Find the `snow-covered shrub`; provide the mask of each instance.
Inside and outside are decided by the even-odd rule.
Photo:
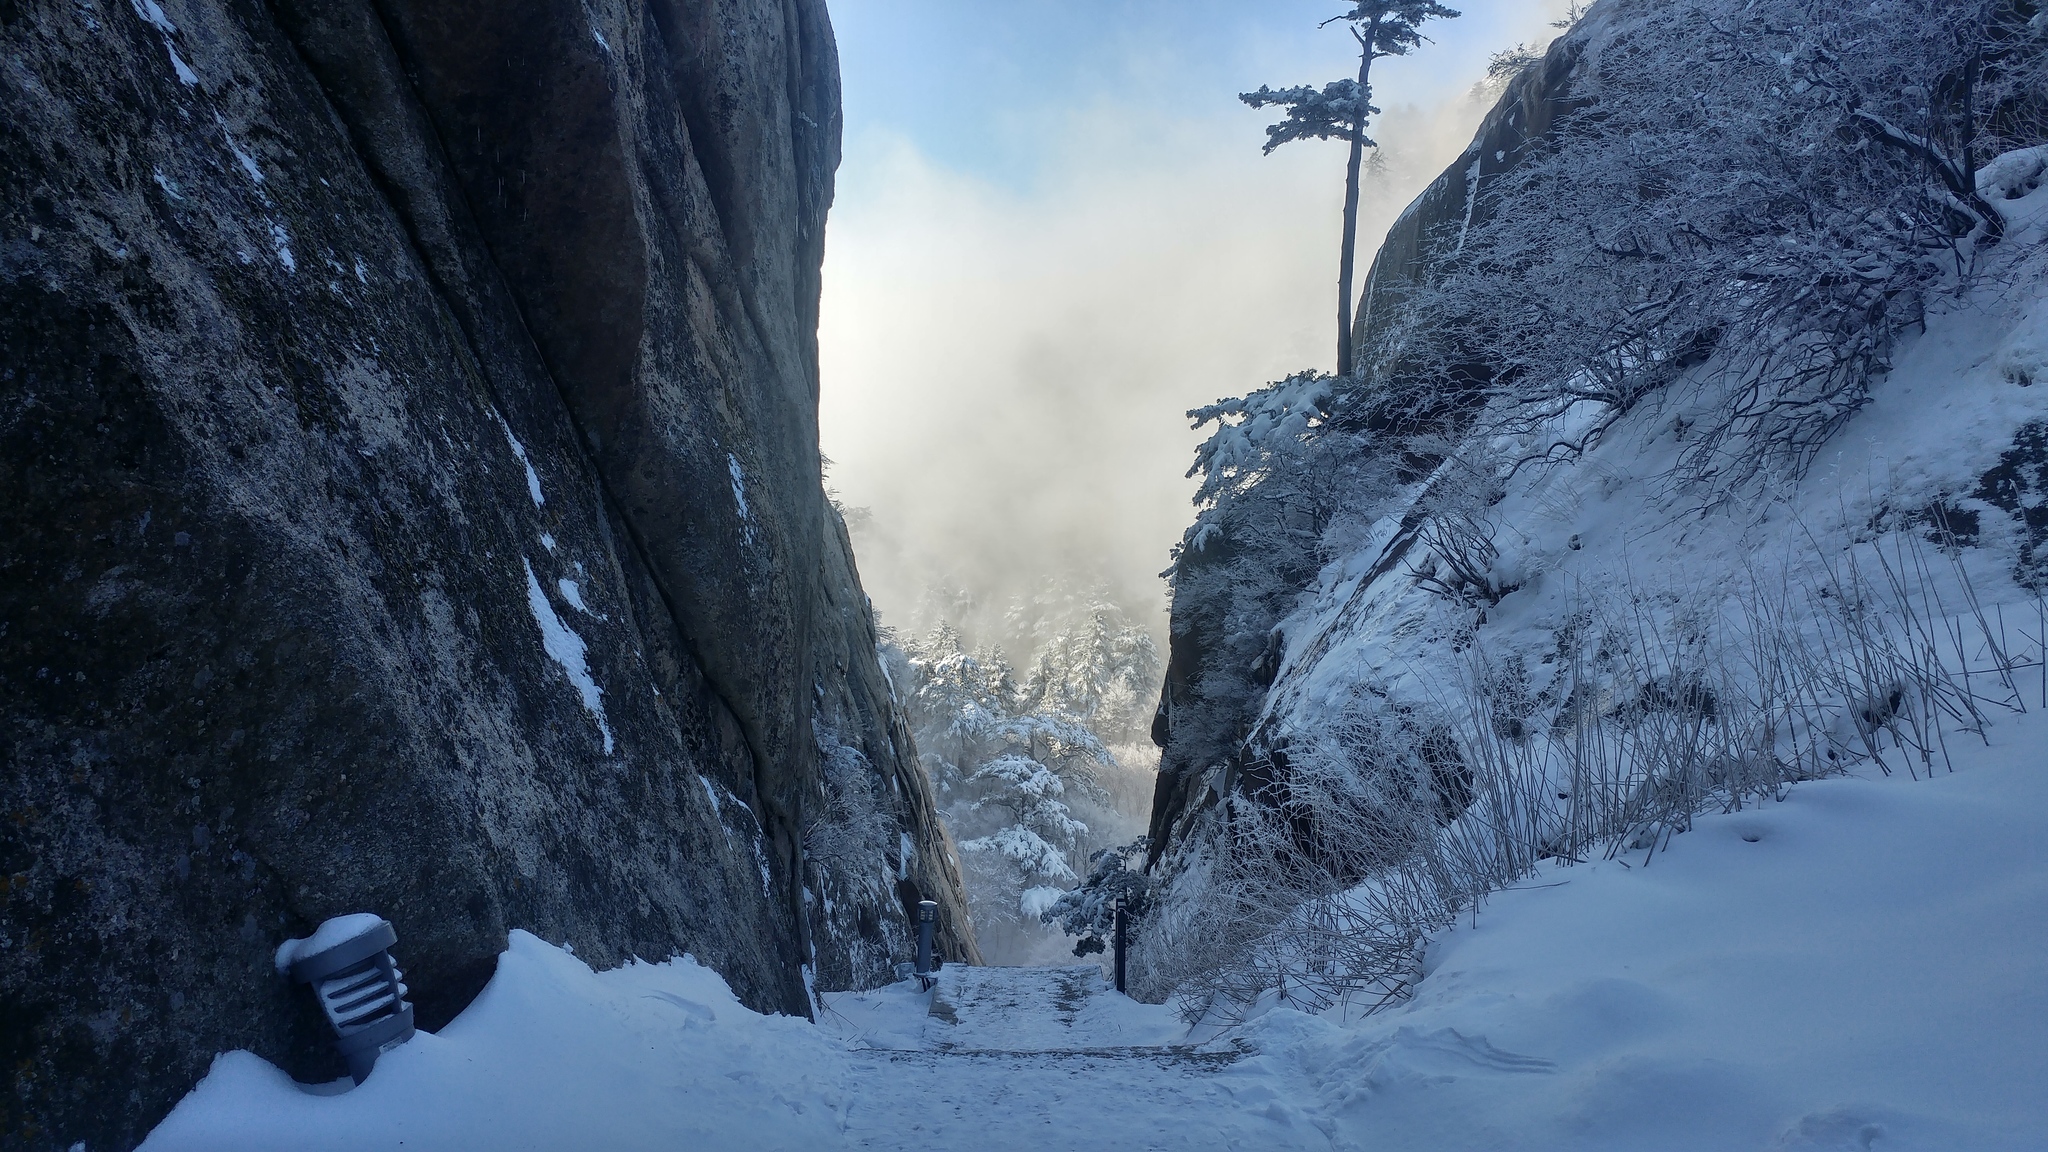
[[[1462,451],[1445,449],[1443,462],[1414,505],[1415,535],[1421,551],[1408,567],[1417,583],[1451,600],[1469,604],[1493,605],[1520,585],[1520,575],[1506,569],[1497,539],[1501,529],[1489,511],[1502,496],[1501,467],[1487,453],[1466,448]]]
[[[826,796],[824,811],[815,813],[803,831],[804,852],[808,858],[836,861],[860,860],[864,855],[879,861],[882,847],[893,839],[897,827],[880,777],[865,754],[858,749],[841,743],[837,732],[814,720],[814,733],[819,750]]]
[[[1142,837],[1128,845],[1099,849],[1090,855],[1091,872],[1084,881],[1067,891],[1040,913],[1043,923],[1056,924],[1066,935],[1079,938],[1073,952],[1077,956],[1103,953],[1107,941],[1113,938],[1115,902],[1121,900],[1128,924],[1142,918],[1149,909],[1149,882],[1146,875],[1132,865],[1142,863],[1148,846],[1146,839]]]
[[[1146,935],[1145,989],[1156,994],[1172,989],[1194,1015],[1252,1005],[1266,991],[1302,981],[1348,988],[1376,985],[1408,971],[1411,950],[1428,928],[1419,923],[1374,924],[1372,935],[1345,904],[1355,887],[1413,857],[1472,802],[1472,775],[1442,717],[1397,708],[1368,686],[1324,728],[1271,752],[1217,807],[1200,883],[1177,875],[1168,890],[1184,906]],[[1388,930],[1399,936],[1399,948],[1388,945]]]
[[[908,840],[900,832],[908,812],[899,811],[900,797],[864,750],[842,742],[843,717],[820,716],[813,719],[812,731],[822,771],[822,803],[806,803],[801,833],[805,905],[817,928],[837,939],[844,961],[821,956],[820,979],[840,987],[857,987],[890,971],[893,959],[907,955],[913,944],[906,921],[873,917],[869,909],[894,905],[898,899],[896,883],[909,875]]]
[[[1366,1012],[1400,1000],[1416,977],[1422,941],[1547,860],[1575,862],[1657,851],[1705,809],[1738,810],[1795,783],[1862,764],[1921,776],[1944,770],[1950,739],[1981,739],[1990,710],[2026,711],[2021,674],[2037,675],[2048,701],[2041,640],[1979,606],[1960,556],[1909,530],[1889,533],[1822,567],[1824,583],[1798,588],[1755,582],[1726,599],[1699,601],[1631,586],[1579,592],[1582,606],[1537,671],[1474,640],[1430,708],[1399,707],[1369,686],[1284,747],[1284,772],[1226,793],[1170,868],[1163,901],[1148,918],[1138,967],[1141,995],[1178,994],[1186,1014],[1223,1022],[1273,997],[1317,1010],[1341,1002]]]

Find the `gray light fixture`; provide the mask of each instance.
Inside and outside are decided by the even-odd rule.
[[[336,1035],[336,1045],[357,1085],[367,1078],[381,1054],[414,1036],[414,1008],[403,999],[407,989],[389,950],[397,942],[394,928],[382,918],[361,915],[330,920],[308,940],[297,942],[289,963],[289,975],[297,982],[311,984]],[[357,929],[329,946],[330,926]],[[317,951],[303,951],[308,945],[325,945]]]

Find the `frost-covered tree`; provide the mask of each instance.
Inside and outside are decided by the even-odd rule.
[[[1005,753],[979,767],[967,782],[981,789],[981,795],[972,803],[975,808],[1001,811],[1008,827],[1023,829],[1040,842],[1051,846],[1060,854],[1070,853],[1088,828],[1073,818],[1065,803],[1066,782],[1056,771],[1034,759],[1017,753]],[[1039,869],[1052,875],[1071,876],[1071,869],[1063,863]]]
[[[1329,421],[1338,378],[1305,371],[1249,394],[1189,412],[1196,429],[1211,428],[1188,475],[1198,478],[1198,516],[1177,548],[1171,572],[1175,644],[1200,654],[1193,678],[1168,698],[1170,740],[1162,770],[1182,776],[1234,763],[1266,688],[1277,671],[1285,639],[1276,629],[1322,564],[1351,547],[1393,488],[1400,455],[1368,434],[1332,428]]]
[[[979,767],[966,782],[972,812],[994,816],[995,830],[961,842],[978,924],[1015,924],[1036,918],[1077,876],[1070,862],[1089,829],[1073,816],[1066,802],[1067,782],[1050,767],[1019,753],[1005,753]]]
[[[1319,89],[1301,86],[1277,90],[1262,85],[1256,92],[1240,94],[1240,100],[1254,108],[1276,107],[1285,109],[1285,118],[1267,129],[1266,155],[1285,143],[1307,139],[1342,139],[1349,143],[1340,260],[1338,319],[1337,376],[1349,378],[1353,373],[1352,327],[1351,316],[1360,175],[1364,149],[1374,143],[1365,135],[1371,119],[1379,110],[1371,105],[1370,69],[1374,59],[1406,54],[1427,40],[1418,29],[1426,20],[1457,17],[1460,13],[1432,0],[1356,0],[1348,11],[1324,23],[1344,23],[1361,51],[1357,78],[1334,81]]]
[[[1018,693],[1013,671],[998,648],[977,653],[968,652],[956,630],[942,623],[928,638],[903,642],[901,664],[908,682],[897,684],[920,750],[931,760],[935,782],[945,790],[972,771],[996,728],[1012,719]]]
[[[1122,743],[1139,739],[1149,723],[1157,693],[1161,661],[1150,633],[1132,621],[1119,605],[1100,599],[1087,609],[1082,619],[1053,636],[1043,647],[1023,690],[1034,712],[1077,719],[1099,740]]]
[[[1071,681],[1046,672],[1022,689],[1000,649],[966,650],[958,631],[943,625],[924,638],[900,641],[885,655],[926,765],[938,787],[943,815],[958,839],[976,931],[1001,938],[1039,932],[1040,913],[1079,879],[1076,868],[1092,845],[1092,826],[1076,809],[1107,810],[1107,798],[1097,782],[1101,773],[1115,768],[1114,758],[1090,724],[1092,717],[1066,710],[1070,703],[1100,707],[1127,663],[1143,664],[1150,645],[1116,644],[1115,616],[1104,613],[1103,644],[1093,644],[1083,635],[1057,635],[1049,649],[1071,655],[1101,649],[1103,659],[1041,662],[1046,668],[1076,672]]]
[[[1098,850],[1090,855],[1090,875],[1041,913],[1041,919],[1047,924],[1057,924],[1066,935],[1079,938],[1073,950],[1075,956],[1101,954],[1114,932],[1114,907],[1120,899],[1129,922],[1144,916],[1149,907],[1149,879],[1134,866],[1145,858],[1149,841],[1142,837],[1130,844]]]

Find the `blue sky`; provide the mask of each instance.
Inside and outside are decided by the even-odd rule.
[[[1333,368],[1336,262],[1344,147],[1309,141],[1261,156],[1267,114],[1240,106],[1235,94],[1263,84],[1321,83],[1356,72],[1343,30],[1315,28],[1342,3],[1271,0],[833,0],[844,82],[845,150],[827,236],[821,340],[821,439],[843,500],[872,510],[875,530],[856,540],[863,580],[888,624],[927,628],[917,601],[937,581],[998,604],[1050,576],[1106,582],[1121,599],[1163,622],[1159,572],[1193,512],[1185,472],[1197,439],[1183,413],[1307,367]],[[1361,196],[1361,270],[1404,205],[1462,150],[1491,98],[1472,90],[1493,51],[1546,36],[1565,0],[1488,0],[1428,29],[1437,42],[1374,68],[1382,165]]]
[[[1254,127],[1260,115],[1237,104],[1234,94],[1260,85],[1318,84],[1352,74],[1357,57],[1341,27],[1318,29],[1315,24],[1345,7],[1327,0],[892,0],[841,0],[831,8],[842,58],[847,134],[855,140],[881,132],[908,138],[936,163],[1003,183],[1024,186],[1041,174],[1046,140],[1076,108],[1106,104],[1178,110],[1194,119],[1229,114]],[[1428,25],[1432,43],[1414,57],[1377,63],[1374,83],[1382,102],[1433,103],[1472,81],[1491,52],[1522,37],[1550,6],[1521,0],[1486,0],[1465,5],[1465,16]]]

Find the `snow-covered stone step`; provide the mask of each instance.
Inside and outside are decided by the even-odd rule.
[[[1140,1003],[1114,991],[1098,967],[977,967],[950,965],[939,971],[934,989],[920,993],[911,981],[864,993],[827,994],[819,1023],[857,1048],[973,1054],[978,1053],[1141,1055],[1192,1051],[1187,1029],[1170,1007]]]
[[[1113,990],[1097,965],[1021,968],[949,966],[939,972],[924,1033],[933,1049],[945,1051],[1076,1052],[1173,1046],[1184,1042],[1188,1030],[1169,1007],[1143,1004]]]
[[[844,1133],[850,1148],[1056,1152],[1103,1148],[1195,1152],[1253,1149],[1274,1152],[1329,1148],[1328,1136],[1276,1096],[1257,1073],[1243,1074],[1251,1046],[1238,1042],[1195,1046],[1171,1007],[1142,1004],[1114,991],[1098,967],[1029,968],[947,966],[928,994],[909,983],[860,995],[829,998],[825,1016],[863,1021],[869,1030],[857,1037]]]

